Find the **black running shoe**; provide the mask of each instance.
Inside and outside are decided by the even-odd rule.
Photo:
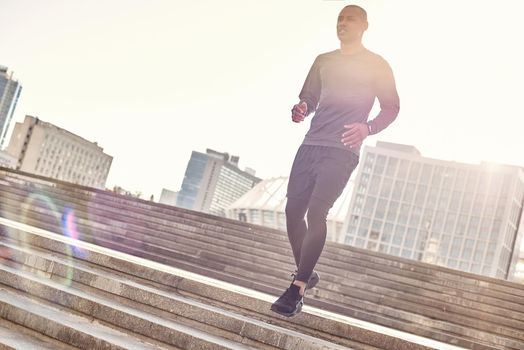
[[[313,271],[309,279],[308,280],[306,287],[306,289],[311,289],[315,287],[319,281],[320,279],[319,274],[315,271]],[[293,282],[294,282],[296,278],[298,271],[296,270],[291,274],[293,277],[292,283]]]
[[[281,295],[279,299],[272,304],[271,309],[273,311],[284,316],[289,317],[293,316],[297,314],[301,311],[303,304],[303,296],[300,295],[300,287],[296,285],[291,284],[289,288]]]

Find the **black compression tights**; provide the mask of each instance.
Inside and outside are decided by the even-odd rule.
[[[297,280],[305,282],[308,280],[322,252],[326,239],[326,231],[327,233],[326,221],[327,215],[331,206],[324,201],[315,197],[311,197],[309,201],[295,198],[288,198],[286,208],[287,230],[293,253],[298,270]],[[306,211],[307,213],[307,225],[306,222]]]

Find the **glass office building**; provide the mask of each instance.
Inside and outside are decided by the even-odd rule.
[[[499,278],[512,278],[517,264],[523,230],[521,225],[524,196],[524,171],[521,167],[483,163],[476,165],[433,159],[424,157],[412,146],[378,142],[376,147],[364,147],[349,210],[344,225],[345,243],[372,250]]]
[[[208,149],[205,154],[199,152],[193,151],[187,167],[182,185],[177,197],[176,205],[185,208],[210,213],[221,216],[225,216],[225,209],[262,180],[254,176],[254,172],[250,170],[243,171],[238,168],[239,157],[238,157]]]
[[[182,185],[177,197],[176,205],[184,208],[193,209],[197,198],[200,185],[202,181],[208,158],[207,155],[199,152],[193,151],[187,166]]]
[[[18,81],[14,80],[12,72],[8,73],[7,67],[0,66],[0,149],[3,148],[11,122],[22,88]]]

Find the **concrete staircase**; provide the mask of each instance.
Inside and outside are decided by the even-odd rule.
[[[4,258],[0,267],[0,316],[5,322],[24,330],[10,333],[12,326],[3,331],[10,339],[0,338],[0,344],[14,348],[27,349],[24,344],[39,344],[35,334],[45,339],[49,346],[41,348],[128,349],[419,349],[440,348],[445,345],[379,327],[375,327],[327,312],[308,308],[299,316],[291,320],[276,316],[269,311],[272,296],[129,255],[1,218],[0,225],[7,230],[0,246]],[[53,347],[58,341],[61,347]]]
[[[3,247],[9,256],[4,259],[1,274],[1,317],[32,332],[27,339],[43,336],[77,347],[83,347],[56,336],[62,334],[99,348],[106,346],[128,348],[127,340],[142,346],[176,348],[234,348],[241,345],[262,348],[446,349],[455,346],[471,349],[524,349],[524,286],[332,243],[327,244],[317,268],[321,275],[321,283],[306,298],[307,307],[301,315],[291,319],[282,318],[268,311],[271,303],[289,283],[289,274],[294,268],[287,238],[283,232],[104,192],[0,168],[0,215],[4,229]],[[0,325],[0,335],[8,330],[22,334],[14,328]],[[79,323],[83,325],[67,332],[62,328]],[[90,329],[76,318],[89,319]],[[42,331],[51,325],[56,334]],[[57,233],[51,234],[33,227]],[[251,329],[255,334],[243,334]],[[52,323],[48,319],[64,321]]]

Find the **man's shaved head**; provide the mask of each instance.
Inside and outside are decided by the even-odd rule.
[[[364,20],[367,21],[367,13],[365,9],[357,5],[346,5],[341,11],[341,12],[345,9],[350,8],[354,8],[358,10]]]

